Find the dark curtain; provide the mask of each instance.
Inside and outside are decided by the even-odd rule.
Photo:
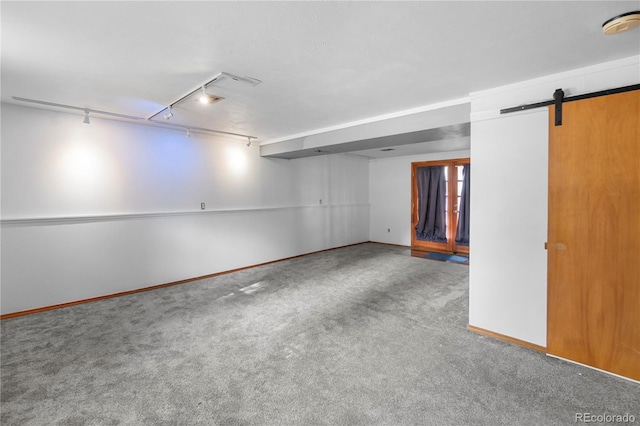
[[[463,179],[461,193],[457,228],[455,242],[460,245],[469,245],[470,213],[470,164],[463,165]]]
[[[433,166],[429,167],[417,167],[418,207],[419,221],[415,228],[417,239],[426,241],[443,242],[447,242],[446,233],[446,184],[444,166]]]

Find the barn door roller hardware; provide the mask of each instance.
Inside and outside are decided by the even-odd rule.
[[[564,98],[564,91],[561,89],[556,89],[553,96],[554,97],[555,111],[555,126],[562,126],[562,105]]]
[[[565,93],[562,89],[556,89],[553,96],[553,100],[546,101],[502,109],[500,110],[500,114],[505,114],[543,107],[551,105],[555,105],[555,125],[558,126],[562,125],[562,104],[568,102],[609,95],[637,90],[640,90],[640,84],[636,84],[627,86],[595,92],[568,97],[564,97]]]

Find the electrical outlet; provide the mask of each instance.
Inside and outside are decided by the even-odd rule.
[[[201,210],[205,210],[205,204],[203,201],[201,204]]]

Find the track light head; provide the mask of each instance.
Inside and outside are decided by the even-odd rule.
[[[202,93],[200,97],[198,98],[199,102],[203,104],[207,104],[211,103],[211,98],[206,92],[205,86],[202,86]]]
[[[191,137],[190,129],[186,129],[186,137],[189,138]]]
[[[83,123],[86,124],[90,124],[89,112],[90,111],[86,110],[84,111],[84,115],[85,113]]]
[[[172,117],[173,117],[172,108],[170,105],[167,109],[168,111],[164,116],[165,119],[168,120]]]
[[[251,141],[251,137],[248,137],[248,141],[246,145],[248,147],[250,147],[252,143]]]
[[[204,85],[201,90],[201,92],[200,96],[196,98],[196,101],[202,104],[212,104],[220,101],[224,99],[223,97],[213,95],[206,93],[206,90]]]

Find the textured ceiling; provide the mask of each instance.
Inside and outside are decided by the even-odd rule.
[[[640,53],[639,31],[604,37],[600,25],[612,16],[640,8],[640,1],[423,2],[2,2],[2,102],[14,102],[14,96],[147,118],[223,71],[262,80],[256,87],[228,84],[212,85],[208,91],[226,99],[206,108],[188,99],[176,106],[170,123],[257,136],[259,142],[269,142],[373,117],[468,96],[472,92]]]

